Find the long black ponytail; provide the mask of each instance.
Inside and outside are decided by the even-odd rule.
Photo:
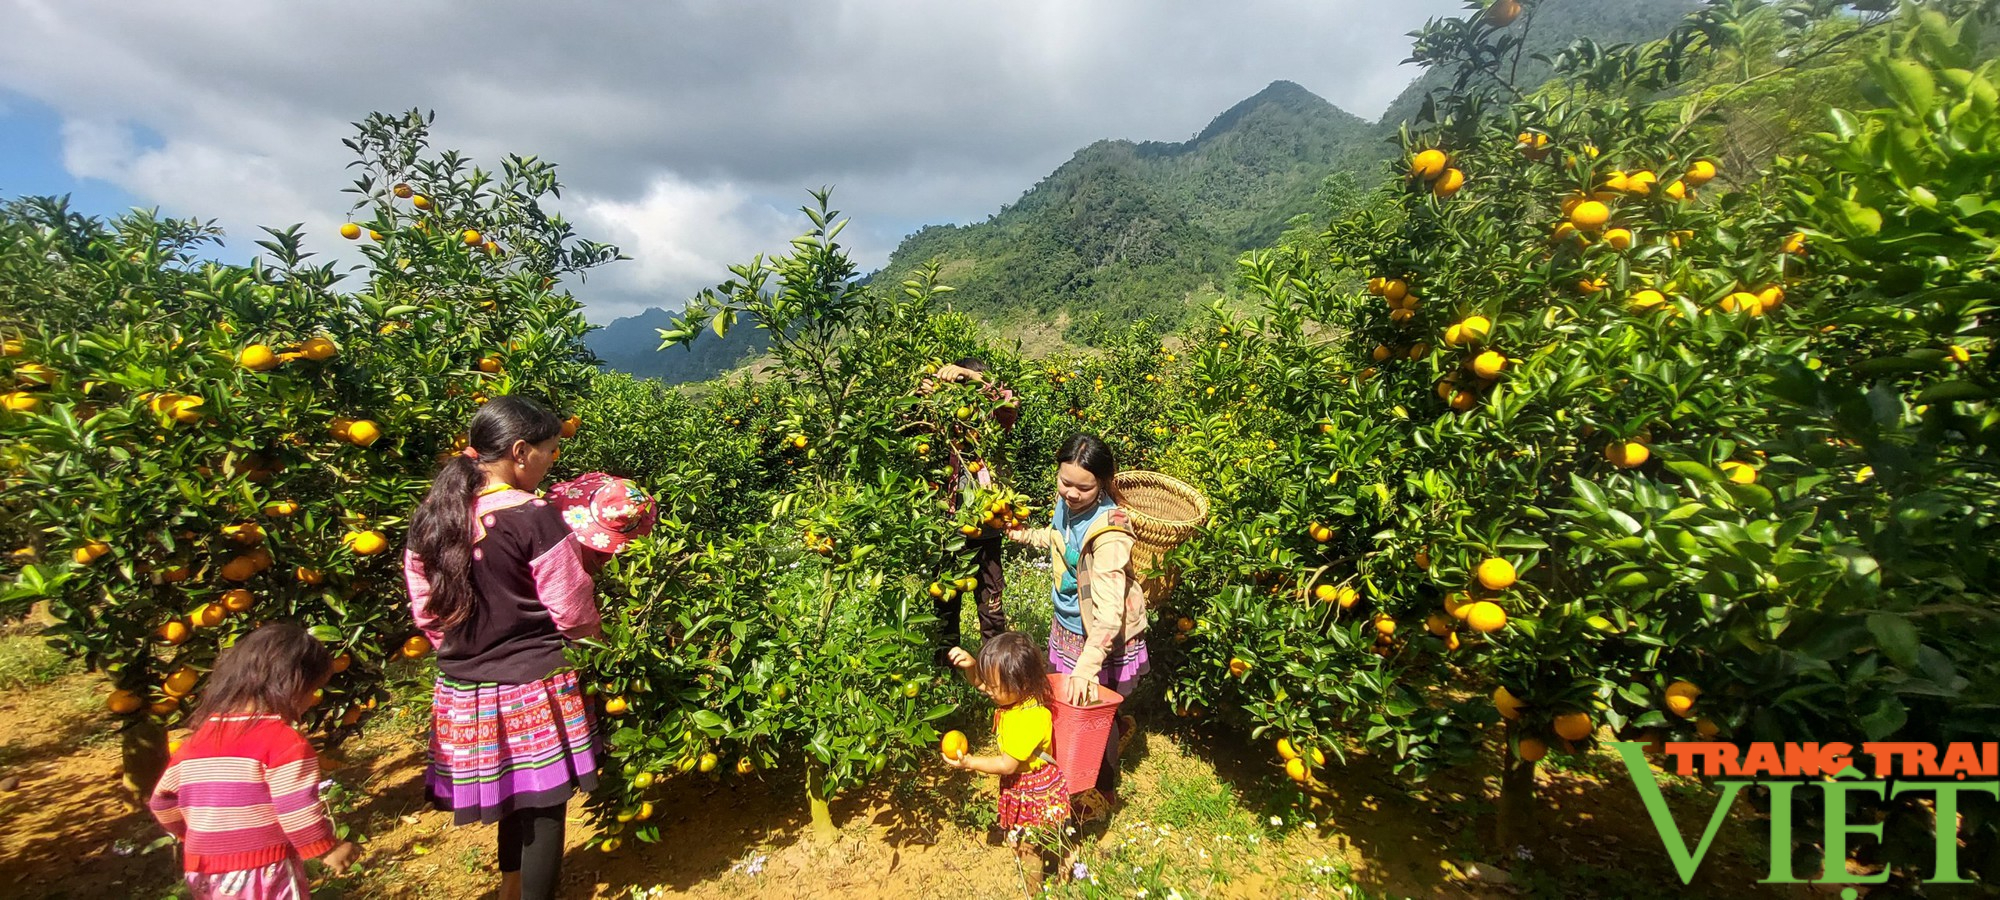
[[[472,512],[485,480],[482,464],[497,460],[510,453],[517,442],[540,444],[561,434],[562,420],[541,404],[520,396],[506,394],[481,406],[468,428],[468,447],[478,455],[455,454],[443,464],[426,496],[412,515],[407,547],[421,560],[431,591],[426,611],[439,618],[441,630],[449,633],[470,620],[475,604],[472,576]]]

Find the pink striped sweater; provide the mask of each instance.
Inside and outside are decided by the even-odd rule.
[[[168,831],[185,842],[184,865],[187,872],[213,874],[252,869],[279,862],[294,854],[310,860],[337,846],[333,825],[318,795],[319,769],[316,754],[301,735],[277,715],[215,716],[195,732],[174,756],[148,803],[153,815]]]

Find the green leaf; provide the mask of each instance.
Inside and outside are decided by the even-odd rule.
[[[1931,403],[1982,400],[1993,398],[1994,394],[1991,390],[1983,386],[1965,380],[1953,380],[1932,385],[1917,395],[1916,401],[1920,403]]]
[[[1876,647],[1894,663],[1907,669],[1916,667],[1919,642],[1918,632],[1907,620],[1898,614],[1883,612],[1869,614],[1867,621],[1868,630],[1875,638]]]

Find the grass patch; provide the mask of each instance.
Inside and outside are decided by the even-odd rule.
[[[45,686],[66,675],[80,670],[80,663],[67,657],[48,643],[46,639],[37,634],[11,634],[0,637],[0,690],[18,690]]]

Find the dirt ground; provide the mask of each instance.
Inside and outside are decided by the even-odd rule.
[[[1479,838],[1492,782],[1469,776],[1412,795],[1364,760],[1334,769],[1332,793],[1314,810],[1271,782],[1269,760],[1196,729],[1143,734],[1128,754],[1124,806],[1107,829],[1084,835],[1085,881],[1058,889],[1058,896],[1199,897],[1759,896],[1761,825],[1739,810],[1692,886],[1680,886],[1631,787],[1604,756],[1543,773],[1547,833],[1527,858],[1485,847]],[[591,834],[574,805],[564,874],[565,896],[730,898],[736,900],[787,897],[1022,896],[1012,854],[990,828],[993,782],[937,769],[872,793],[835,802],[840,839],[823,844],[810,837],[801,787],[793,779],[671,779],[657,801],[664,840],[607,854],[580,846]],[[174,848],[120,786],[116,725],[102,715],[103,678],[77,672],[38,687],[0,693],[0,877],[10,896],[59,898],[164,897],[176,889]],[[423,807],[421,722],[392,710],[342,751],[347,761],[330,773],[341,786],[330,798],[339,819],[367,835],[363,874],[322,882],[320,896],[439,898],[496,896],[492,828],[451,826],[448,816]],[[1685,828],[1707,815],[1714,794],[1685,786],[1670,790]],[[1475,877],[1474,861],[1506,870],[1512,883],[1499,886]]]

